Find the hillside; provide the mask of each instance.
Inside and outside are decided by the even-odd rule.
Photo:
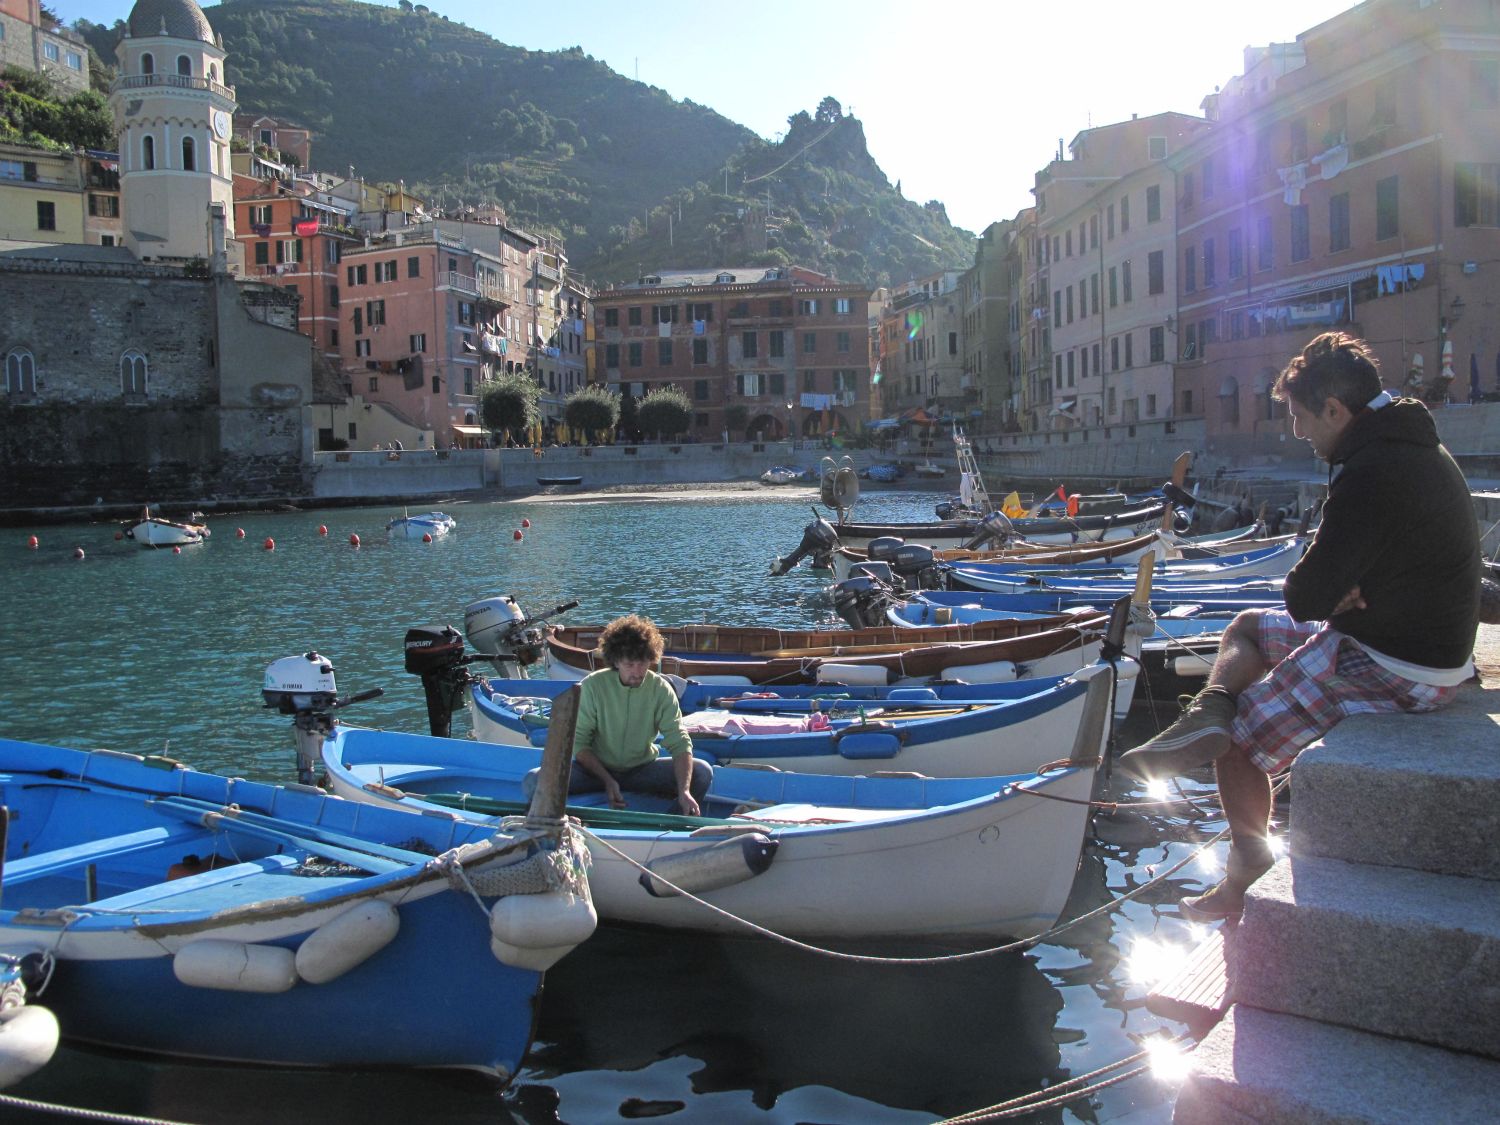
[[[227,71],[243,111],[267,113],[314,129],[313,159],[321,170],[355,172],[371,181],[403,181],[443,210],[496,201],[523,227],[563,235],[573,263],[599,282],[637,276],[638,268],[795,261],[874,285],[968,263],[972,236],[952,227],[938,208],[903,201],[867,154],[858,121],[795,114],[789,134],[775,146],[712,110],[616,73],[578,48],[544,53],[507,45],[420,5],[389,8],[343,0],[228,0],[204,11],[229,52]],[[118,30],[80,21],[76,26],[109,65]]]

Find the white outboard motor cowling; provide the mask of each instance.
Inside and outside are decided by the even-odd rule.
[[[337,691],[333,665],[313,650],[302,655],[282,658],[271,663],[265,670],[262,695],[266,706],[276,708],[279,713],[291,715],[303,711],[330,707],[337,698]]]

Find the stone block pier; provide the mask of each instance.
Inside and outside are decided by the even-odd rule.
[[[1340,724],[1293,765],[1289,855],[1251,888],[1243,920],[1224,935],[1229,1011],[1194,1051],[1194,1069],[1179,1093],[1173,1120],[1188,1125],[1235,1122],[1337,1123],[1494,1121],[1500,1080],[1500,626],[1482,626],[1475,659],[1481,675],[1448,710],[1425,716],[1357,716]]]

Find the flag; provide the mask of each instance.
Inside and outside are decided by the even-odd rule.
[[[1064,486],[1060,485],[1056,491],[1057,497],[1066,504],[1067,498],[1067,494]]]

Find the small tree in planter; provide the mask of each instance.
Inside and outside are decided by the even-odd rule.
[[[641,427],[648,434],[655,434],[660,441],[684,433],[690,428],[692,420],[692,406],[684,391],[675,385],[667,384],[656,388],[649,392],[641,402],[638,412]]]
[[[539,397],[540,389],[533,379],[523,374],[504,374],[490,382],[481,393],[480,416],[483,425],[498,439],[508,431],[511,435],[522,434],[540,421]]]
[[[627,388],[621,393],[620,406],[619,425],[623,432],[625,443],[632,443],[636,440],[635,433],[640,426],[637,401]]]
[[[595,438],[612,436],[620,417],[621,408],[619,395],[600,384],[589,384],[567,397],[564,406],[564,420],[571,431],[590,435]]]
[[[749,410],[747,404],[735,402],[726,406],[724,411],[725,427],[729,433],[737,433],[743,435],[749,419]]]

